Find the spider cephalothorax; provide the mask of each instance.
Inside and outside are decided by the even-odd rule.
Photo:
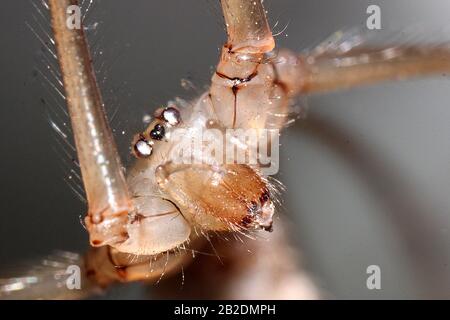
[[[131,193],[135,196],[135,217],[140,218],[134,220],[132,229],[151,223],[151,228],[170,219],[180,221],[170,225],[172,237],[166,239],[171,242],[161,247],[166,248],[178,246],[187,241],[191,233],[187,231],[193,229],[197,232],[220,231],[247,231],[260,229],[271,230],[274,207],[271,201],[267,179],[260,173],[257,166],[252,166],[244,163],[226,162],[226,157],[219,158],[217,154],[206,153],[205,149],[211,149],[211,144],[218,144],[212,148],[216,151],[228,143],[237,144],[235,137],[223,135],[225,128],[210,112],[205,112],[205,103],[209,103],[207,93],[196,100],[192,109],[180,109],[173,105],[156,111],[153,120],[144,131],[134,138],[132,150],[137,159],[136,164],[130,172],[128,179]],[[218,135],[206,142],[203,132],[212,128]],[[240,143],[240,148],[253,149],[257,146]],[[141,240],[139,245],[141,252],[148,241]],[[120,245],[121,250],[125,250],[125,246]],[[127,250],[133,250],[128,245]],[[158,227],[160,231],[165,227]]]

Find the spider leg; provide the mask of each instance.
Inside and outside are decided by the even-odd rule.
[[[181,291],[179,277],[167,278],[154,292],[158,299],[291,299],[314,299],[325,298],[326,294],[316,286],[312,277],[302,264],[303,256],[290,240],[288,236],[291,232],[288,222],[281,220],[274,232],[263,239],[254,240],[246,238],[241,241],[234,239],[225,241],[218,236],[211,239],[212,243],[216,249],[216,253],[211,251],[204,254],[199,254],[196,262],[186,269],[186,283]],[[225,238],[228,234],[220,234]],[[213,272],[205,272],[205,270],[213,270]],[[207,246],[204,250],[208,250]]]
[[[328,92],[386,81],[395,80],[402,80],[417,77],[423,77],[450,72],[450,49],[447,45],[427,46],[416,45],[414,46],[390,46],[375,48],[354,48],[345,52],[325,52],[318,54],[307,54],[300,57],[299,67],[303,70],[299,73],[302,78],[297,80],[300,85],[299,94]]]
[[[182,265],[186,265],[190,263],[192,259],[192,255],[173,252],[166,252],[159,255],[135,255],[121,252],[109,246],[104,246],[100,248],[91,248],[87,254],[85,261],[86,277],[97,285],[104,288],[115,282],[145,281],[150,283],[154,283],[158,281],[164,276],[168,276],[178,273]]]
[[[229,41],[224,45],[216,71],[212,78],[212,82],[209,94],[209,109],[215,110],[215,116],[225,128],[254,128],[258,129],[269,128],[278,128],[284,125],[286,118],[287,95],[284,91],[284,86],[279,80],[275,64],[271,62],[275,44],[261,0],[254,1],[242,0],[221,0]]]
[[[227,45],[231,51],[243,53],[262,53],[270,51],[274,48],[275,44],[270,28],[267,21],[265,11],[260,0],[253,1],[245,0],[222,0],[221,2],[227,28],[228,40]]]
[[[91,245],[96,246],[121,242],[128,237],[126,229],[128,214],[132,209],[127,185],[124,176],[121,163],[105,113],[102,100],[91,63],[91,59],[83,28],[68,28],[67,23],[70,6],[79,5],[77,0],[50,0],[49,2],[56,47],[63,78],[68,108],[70,115],[85,190],[87,195],[88,209],[86,223],[90,236]]]

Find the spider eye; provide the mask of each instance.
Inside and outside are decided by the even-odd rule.
[[[178,110],[172,107],[167,107],[162,113],[162,117],[169,125],[174,126],[180,123],[181,119],[181,118],[180,114]]]
[[[160,124],[156,124],[153,130],[151,130],[150,135],[151,138],[155,140],[161,140],[164,138],[165,132],[165,127]]]
[[[149,142],[143,139],[141,139],[136,142],[134,146],[135,155],[140,158],[145,158],[149,157],[152,153],[153,148]]]

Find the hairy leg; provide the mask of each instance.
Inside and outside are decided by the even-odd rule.
[[[118,153],[113,139],[112,132],[107,121],[102,101],[91,63],[91,59],[83,28],[78,28],[71,29],[67,26],[68,10],[72,5],[79,5],[77,0],[50,0],[49,3],[58,58],[62,72],[67,103],[72,124],[76,146],[89,207],[86,219],[86,225],[90,234],[90,241],[93,246],[118,243],[125,240],[128,236],[126,228],[128,213],[133,210]]]
[[[289,229],[279,220],[277,226],[272,233],[262,239],[249,239],[242,236],[240,240],[234,239],[232,235],[224,235],[229,241],[223,239],[219,236],[211,242],[211,248],[205,247],[206,254],[198,254],[193,264],[185,270],[184,283],[177,277],[168,278],[152,290],[157,298],[214,299],[319,299],[321,294],[310,276],[302,267],[299,251],[288,239]]]

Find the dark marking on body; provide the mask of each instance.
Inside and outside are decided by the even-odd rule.
[[[262,194],[259,199],[262,206],[263,205],[270,199],[270,194],[268,190],[264,190]]]
[[[241,84],[250,82],[258,73],[256,68],[255,71],[251,73],[248,77],[244,78],[234,77],[230,77],[224,74],[217,71],[216,70],[216,74],[220,77],[231,81],[234,83],[231,89],[234,96],[233,117],[232,124],[232,128],[234,129],[236,124],[237,114],[237,94]]]
[[[258,73],[256,69],[255,71],[251,73],[248,77],[244,78],[236,77],[230,77],[224,74],[217,71],[216,72],[217,75],[222,78],[227,79],[234,82],[238,82],[237,85],[241,84],[242,83],[250,82],[253,78],[257,76]]]
[[[233,115],[232,128],[234,129],[236,124],[237,114],[237,93],[239,89],[239,87],[235,85],[233,85],[232,90],[234,97]]]
[[[137,213],[133,216],[133,218],[130,223],[131,224],[133,224],[137,222],[140,223],[144,218],[145,220],[145,216],[141,214]]]

